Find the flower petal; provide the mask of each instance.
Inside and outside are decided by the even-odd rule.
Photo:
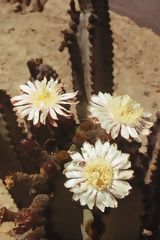
[[[102,159],[105,158],[106,154],[107,154],[108,150],[110,147],[110,143],[109,142],[105,142],[102,147],[101,152],[101,157]]]
[[[79,178],[85,175],[83,173],[82,171],[67,171],[65,174],[67,178]]]
[[[77,92],[69,93],[62,94],[61,99],[63,100],[72,99],[70,98],[75,98],[78,92],[77,90]]]
[[[32,107],[28,117],[28,120],[32,120],[34,117],[35,111],[37,111],[33,108]]]
[[[110,163],[116,158],[118,158],[118,157],[121,153],[121,152],[117,150],[116,145],[112,144],[110,147],[108,152],[106,156],[105,157],[106,161]]]
[[[125,181],[118,180],[114,180],[112,186],[112,188],[117,189],[118,189],[123,192],[126,192],[132,189],[131,185],[127,182]]]
[[[98,139],[95,144],[95,148],[97,155],[97,156],[101,156],[101,150],[103,145],[102,144],[102,143],[100,139]]]
[[[57,106],[54,106],[54,108],[55,112],[56,112],[60,115],[62,115],[68,117],[69,115],[63,111]]]
[[[77,185],[75,187],[71,188],[71,190],[69,191],[76,193],[76,194],[80,194],[87,191],[88,190],[88,186],[87,182],[84,182],[79,185],[81,186]]]
[[[121,128],[121,136],[126,139],[130,138],[129,137],[129,134],[127,129],[122,123]]]
[[[77,179],[69,179],[69,180],[64,183],[66,184],[64,184],[66,188],[70,188],[74,187],[78,184],[84,181],[84,179],[83,178],[79,178]]]
[[[30,81],[28,81],[27,84],[30,88],[31,89],[35,91],[36,89],[36,88],[34,83]]]
[[[20,85],[20,89],[24,92],[28,94],[30,94],[32,92],[32,88],[28,87],[30,86],[24,85]]]
[[[58,120],[57,115],[54,109],[52,108],[51,107],[49,111],[51,116],[51,117],[56,120]]]
[[[111,131],[111,135],[113,139],[117,138],[118,135],[120,130],[120,124],[118,123]]]
[[[100,192],[97,193],[96,201],[96,205],[103,213],[105,209],[105,206],[102,200],[103,200],[103,194]]]
[[[70,154],[72,159],[77,162],[84,161],[85,161],[81,154],[78,152],[74,152],[76,153],[72,153]]]
[[[45,125],[46,124],[46,120],[48,113],[48,111],[45,111],[41,113],[40,118],[40,122]]]
[[[93,189],[92,188],[88,188],[88,190],[80,196],[80,202],[82,206],[86,205],[88,201],[89,196],[90,196],[93,191]]]
[[[119,156],[118,156],[115,158],[114,159],[111,163],[111,166],[115,168],[121,169],[121,166],[127,163],[129,158],[129,154],[123,153]]]
[[[122,180],[126,180],[132,178],[132,177],[134,173],[134,171],[132,170],[126,170],[124,171],[125,170],[118,172],[117,175],[114,175],[114,179],[115,179],[119,180],[118,179]]]
[[[126,127],[130,136],[136,139],[137,138],[138,140],[139,136],[137,132],[134,128],[132,128],[129,126]]]
[[[39,110],[36,110],[34,114],[33,120],[33,124],[36,125],[39,121]]]
[[[118,205],[116,200],[114,196],[107,191],[107,192],[102,193],[104,194],[104,198],[102,199],[103,203],[106,207],[116,208],[117,206]]]
[[[96,199],[97,191],[95,188],[90,195],[88,199],[87,204],[89,208],[89,209],[93,209],[93,207],[95,204]]]

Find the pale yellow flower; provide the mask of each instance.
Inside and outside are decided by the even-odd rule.
[[[74,103],[75,103],[75,98],[77,94],[77,92],[69,93],[64,93],[62,86],[62,84],[57,80],[53,81],[55,80],[52,79],[48,81],[45,77],[43,81],[36,80],[33,82],[29,81],[24,85],[20,85],[20,88],[23,93],[23,94],[12,98],[11,100],[15,108],[14,108],[22,118],[28,116],[27,120],[33,120],[33,124],[35,125],[38,123],[46,124],[46,118],[50,121],[53,126],[57,126],[56,120],[57,121],[59,116],[61,115],[66,117],[70,117],[71,113],[71,111],[67,108],[64,106],[69,106]]]
[[[109,142],[102,143],[101,140],[96,140],[95,146],[85,142],[81,150],[82,154],[78,152],[71,154],[72,161],[66,164],[65,165],[64,173],[69,180],[66,181],[65,186],[67,188],[71,188],[70,191],[74,193],[73,198],[75,201],[80,200],[81,205],[87,205],[91,210],[96,205],[101,211],[105,211],[105,207],[110,207],[114,208],[117,207],[117,203],[116,198],[123,198],[128,195],[131,188],[130,184],[126,180],[131,178],[133,174],[133,170],[126,170],[132,166],[128,159],[129,155],[117,150],[117,145],[115,144],[110,145]]]
[[[149,113],[144,112],[142,107],[138,103],[131,99],[128,95],[120,96],[112,96],[109,94],[100,92],[98,93],[100,94],[91,96],[91,100],[90,104],[89,109],[91,116],[97,118],[102,128],[105,129],[108,134],[112,134],[111,135],[114,140],[119,134],[120,133],[123,138],[128,139],[131,137],[135,139],[136,140],[140,141],[140,137],[139,136],[140,134],[144,135],[148,135],[150,132],[149,128],[151,128],[153,124],[150,120],[150,118],[151,114]]]

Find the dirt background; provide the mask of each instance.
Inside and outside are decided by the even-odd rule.
[[[0,2],[0,87],[8,92],[12,96],[19,93],[18,85],[28,80],[29,73],[25,63],[31,58],[42,57],[45,62],[53,66],[57,71],[69,90],[72,88],[70,63],[68,59],[68,53],[66,49],[62,54],[58,49],[63,38],[60,30],[67,28],[69,19],[67,13],[68,5],[66,0],[49,0],[46,4],[43,12],[30,12],[14,13],[12,4],[4,4],[2,0]],[[159,107],[158,100],[160,89],[160,39],[159,35],[155,33],[150,29],[138,26],[135,22],[124,16],[119,15],[111,10],[111,27],[113,32],[115,57],[114,60],[114,75],[116,87],[116,93],[125,94],[129,94],[137,100],[141,102],[145,109],[154,113]],[[123,0],[121,6],[117,5],[120,1],[114,0],[111,4],[111,8],[124,12],[134,18],[130,8],[129,11],[128,6],[124,4],[128,1]],[[140,21],[135,18],[140,25],[149,25],[144,14],[145,21]],[[143,15],[139,12],[139,16],[143,19]],[[131,8],[134,7],[133,3],[138,1],[133,1]],[[138,10],[144,9],[139,7]],[[151,24],[154,28],[155,24]]]
[[[160,1],[158,0],[147,0],[143,1],[135,0],[109,0],[110,4],[110,8],[114,11],[122,15],[123,15],[127,16],[135,21],[139,26],[144,27],[150,28],[157,33],[160,34],[160,27],[159,23],[160,17],[159,11],[160,9]]]

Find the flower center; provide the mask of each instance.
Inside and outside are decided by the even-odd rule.
[[[134,123],[139,119],[143,112],[143,110],[140,106],[139,104],[138,104],[134,101],[128,96],[124,95],[126,96],[121,97],[117,97],[113,98],[111,104],[110,102],[110,107],[111,107],[116,119],[117,119],[118,122],[123,123],[130,124]]]
[[[98,160],[93,162],[92,162],[88,164],[84,167],[84,172],[87,179],[89,183],[99,190],[106,189],[104,188],[109,188],[112,182],[113,176],[113,169],[109,166],[107,164],[104,160]]]
[[[48,89],[46,87],[42,87],[44,88],[38,90],[38,91],[33,93],[32,98],[33,105],[37,108],[42,109],[43,109],[51,107],[56,103],[57,103],[59,98],[58,99],[58,94],[54,91],[52,89],[52,92]]]

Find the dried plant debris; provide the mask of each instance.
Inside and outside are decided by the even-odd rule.
[[[58,150],[51,154],[48,154],[47,151],[43,150],[34,139],[23,139],[21,143],[21,148],[24,153],[32,157],[39,167],[40,169],[40,173],[43,175],[47,177],[51,180],[51,179],[55,178],[55,177],[60,169],[66,162],[70,160],[70,157],[67,151],[65,150]]]
[[[39,58],[35,58],[37,59],[30,59],[27,63],[28,68],[29,68],[30,73],[31,77],[30,75],[30,80],[34,81],[34,80],[38,79],[36,80],[43,80],[45,76],[48,79],[46,80],[50,80],[51,76],[53,79],[57,79],[58,77],[58,75],[56,71],[54,70],[53,69],[50,65],[46,64],[43,63],[43,59]]]
[[[49,199],[48,195],[43,194],[39,194],[34,198],[32,203],[31,204],[28,208],[24,208],[18,211],[19,212],[14,212],[4,207],[0,209],[0,215],[1,223],[10,221],[14,222],[14,226],[13,230],[16,234],[20,234],[21,235],[31,229],[35,229],[36,227],[45,225],[46,223],[45,213],[48,207],[49,203]],[[40,233],[38,230],[37,232],[38,236]],[[44,231],[42,232],[41,230],[41,232],[44,236]]]
[[[109,134],[108,135],[104,129],[102,129],[98,123],[94,122],[94,120],[87,120],[83,122],[77,127],[76,132],[73,138],[73,142],[77,147],[82,146],[82,144],[86,141],[87,141],[93,144],[95,143],[97,139],[101,139],[101,141],[104,141],[111,140],[111,136]]]
[[[79,119],[83,121],[86,117],[87,111],[87,105],[89,101],[91,94],[99,92],[101,90],[112,93],[113,86],[112,63],[112,42],[110,26],[109,24],[110,20],[108,10],[108,6],[106,1],[91,1],[80,0],[79,3],[80,7],[80,11],[76,9],[74,0],[71,0],[69,13],[71,18],[70,29],[62,32],[64,35],[64,40],[60,48],[61,52],[67,46],[70,55],[70,59],[72,68],[72,72],[73,82],[74,89],[79,91],[79,99],[80,101],[77,107]]]
[[[27,11],[28,12],[39,12],[43,11],[45,3],[48,1],[46,0],[21,0],[23,1],[15,0],[4,0],[7,2],[5,3],[10,3],[11,5],[10,11],[11,10],[15,12]]]
[[[17,182],[21,182],[26,184],[30,190],[30,193],[47,193],[48,191],[49,186],[48,185],[48,179],[46,177],[42,176],[39,174],[30,174],[19,172],[17,172],[10,175],[6,176],[5,180],[6,186],[8,189],[12,189],[16,184]]]

